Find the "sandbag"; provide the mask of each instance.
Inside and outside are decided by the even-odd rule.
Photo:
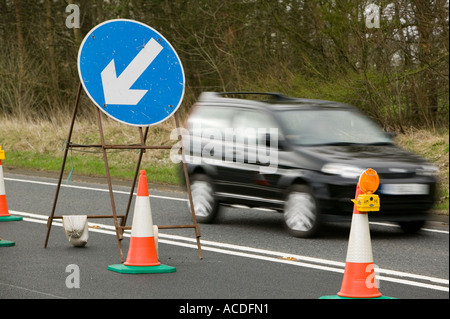
[[[88,228],[87,215],[73,215],[71,216],[63,216],[62,222],[65,234],[70,243],[76,247],[84,247],[87,243],[89,237]]]

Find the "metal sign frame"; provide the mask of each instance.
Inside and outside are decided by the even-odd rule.
[[[67,139],[65,145],[63,160],[53,204],[52,210],[47,222],[47,231],[44,248],[48,248],[47,247],[53,219],[62,219],[64,216],[55,216],[56,208],[68,153],[69,149],[74,148],[101,148],[102,150],[111,204],[112,215],[88,215],[87,219],[108,218],[113,218],[120,258],[122,263],[124,262],[122,243],[124,230],[128,230],[132,228],[126,224],[138,176],[143,155],[147,149],[170,150],[173,146],[164,146],[160,145],[152,146],[146,145],[146,141],[148,136],[149,127],[147,126],[144,132],[142,127],[139,127],[140,145],[111,145],[105,143],[100,109],[96,106],[97,120],[100,136],[101,144],[86,145],[80,144],[75,144],[71,142],[73,130],[77,114],[80,97],[82,89],[82,85],[80,81],[77,94],[72,118]],[[113,149],[135,149],[140,151],[126,211],[124,215],[118,215],[116,209],[108,161],[107,151]],[[200,240],[201,234],[196,219],[189,178],[186,165],[184,151],[180,142],[183,169],[191,211],[193,224],[189,225],[172,225],[162,226],[158,225],[158,229],[193,228],[196,236],[198,251],[200,259],[203,259]],[[178,116],[178,111],[174,113],[175,124],[178,131],[178,140],[181,141],[182,137],[180,129],[180,124]],[[121,220],[119,224],[119,217]]]

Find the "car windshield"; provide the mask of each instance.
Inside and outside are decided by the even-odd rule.
[[[307,110],[297,110],[278,112],[285,131],[286,138],[294,145],[308,146],[319,145],[342,145],[365,144],[392,144],[392,141],[388,135],[380,129],[380,127],[373,122],[367,117],[355,111],[339,109]]]

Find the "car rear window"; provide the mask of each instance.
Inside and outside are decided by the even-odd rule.
[[[194,134],[198,133],[202,130],[214,128],[214,129],[218,129],[222,132],[227,128],[231,127],[231,120],[233,116],[235,109],[233,108],[210,106],[203,106],[197,108],[191,115],[187,122],[188,129],[195,132]]]

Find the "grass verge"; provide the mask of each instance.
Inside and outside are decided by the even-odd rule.
[[[64,152],[60,152],[60,157],[55,154],[41,154],[37,158],[35,153],[30,151],[14,151],[8,153],[8,167],[15,168],[20,168],[51,172],[60,172]],[[98,177],[106,177],[106,172],[102,154],[96,155],[92,154],[86,155],[75,151],[69,152],[65,167],[66,176],[73,171],[73,176],[80,175]],[[156,183],[171,184],[180,185],[181,181],[177,165],[171,162],[157,162],[149,163],[144,160],[140,168],[146,170],[149,181]],[[133,161],[123,161],[114,157],[120,157],[120,155],[108,152],[108,164],[111,176],[116,179],[129,180],[133,179],[138,157]],[[133,157],[128,154],[127,158]]]
[[[64,151],[64,147],[68,132],[69,124],[61,124],[54,122],[26,122],[15,119],[0,119],[0,144],[6,153],[5,165],[9,168],[18,168],[52,172],[60,172]],[[142,159],[141,168],[146,170],[150,182],[163,184],[180,185],[182,181],[178,164],[173,163],[170,159],[170,150],[147,150]],[[86,149],[74,148],[68,155],[65,167],[66,176],[73,170],[73,177],[80,176],[105,177],[106,172],[103,157],[101,150],[92,148]],[[117,179],[132,180],[137,163],[139,154],[139,150],[108,150],[108,161],[111,177]],[[105,144],[132,144],[139,143],[139,133],[138,129],[106,119],[103,122],[105,138]],[[79,144],[100,144],[100,138],[97,125],[88,121],[82,121],[74,126],[72,142]],[[173,145],[176,141],[170,139],[170,133],[175,126],[171,122],[150,129],[147,144],[152,145]]]

